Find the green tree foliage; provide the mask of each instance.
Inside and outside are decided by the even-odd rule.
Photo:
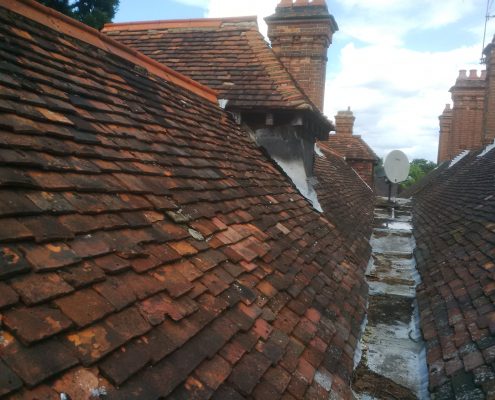
[[[52,8],[97,29],[101,29],[105,23],[112,21],[117,11],[119,3],[119,0],[37,0],[41,3]]]
[[[420,180],[430,172],[435,169],[437,165],[433,162],[423,159],[414,159],[410,165],[410,171],[408,179],[402,185],[404,188],[409,187],[420,181]]]

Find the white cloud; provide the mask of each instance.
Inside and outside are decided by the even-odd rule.
[[[280,0],[255,0],[243,1],[221,0],[209,0],[209,4],[207,10],[207,17],[221,17],[257,15],[260,30],[266,37],[267,28],[263,18],[274,13],[276,7]]]
[[[369,44],[377,44],[402,45],[406,35],[419,31],[442,27],[458,21],[478,5],[478,0],[444,0],[440,1],[424,0],[411,1],[407,0],[368,0],[364,1],[352,0],[338,0],[346,11],[344,18],[338,19],[341,30],[340,34],[348,38],[356,39]]]
[[[339,55],[330,54],[330,61],[340,58],[340,67],[338,71],[330,65],[327,84],[325,113],[332,118],[336,111],[351,106],[356,115],[356,133],[362,134],[381,157],[392,148],[404,149],[411,158],[420,157],[435,160],[438,141],[438,117],[446,103],[450,101],[448,90],[454,83],[459,69],[480,68],[477,62],[480,55],[481,43],[475,47],[463,47],[443,52],[422,52],[405,48],[405,41],[408,35],[443,27],[460,20],[467,14],[480,7],[480,0],[333,0],[344,9],[336,16],[341,31],[334,38],[334,43],[347,43]],[[222,17],[248,15],[258,15],[261,33],[267,34],[263,18],[273,13],[279,0],[257,0],[243,1],[221,0],[178,0],[186,3],[204,6],[206,17]],[[466,33],[475,28],[469,26],[465,28]],[[330,9],[333,1],[328,1]]]
[[[355,131],[364,137],[381,157],[394,148],[403,149],[412,158],[424,158],[436,160],[438,127],[438,115],[442,112],[444,104],[450,101],[448,90],[454,83],[460,68],[480,68],[476,62],[479,52],[479,47],[464,47],[446,52],[421,52],[385,45],[371,45],[359,48],[351,43],[344,48],[340,55],[341,69],[327,84],[327,102],[325,110],[328,115],[334,115],[339,110],[351,105],[357,118]]]

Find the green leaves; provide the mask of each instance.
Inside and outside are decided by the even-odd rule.
[[[118,9],[119,4],[119,0],[37,0],[41,3],[56,10],[97,29],[101,29],[105,23],[112,21]]]
[[[414,159],[410,165],[410,172],[407,181],[402,184],[403,187],[406,188],[411,186],[420,181],[423,177],[436,168],[436,164],[430,161],[423,159]]]

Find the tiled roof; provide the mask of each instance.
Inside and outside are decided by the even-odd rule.
[[[448,163],[436,171],[433,177],[415,195],[414,222],[417,245],[416,256],[423,283],[418,288],[418,298],[421,320],[421,328],[426,342],[431,392],[435,393],[435,399],[489,399],[495,396],[495,185],[495,150],[479,158],[480,152],[473,152],[448,169]]]
[[[229,107],[239,109],[311,109],[319,113],[317,109],[296,83],[275,55],[258,30],[256,17],[234,18],[144,22],[117,24],[107,24],[103,30],[109,36],[198,81],[218,91],[220,98],[229,99]]]
[[[360,135],[342,135],[330,134],[328,140],[320,143],[321,147],[326,149],[335,151],[346,159],[373,161],[378,161],[378,157],[374,152],[362,138]]]
[[[373,191],[345,161],[341,156],[325,148],[321,148],[322,156],[316,156],[314,169],[318,182],[316,189],[319,201],[325,214],[339,229],[346,237],[349,244],[355,252],[363,257],[362,262],[367,263],[371,254],[369,240],[371,235],[373,222],[374,196]]]
[[[350,398],[349,386],[353,355],[365,306],[364,266],[346,244],[344,236],[324,217],[312,209],[271,162],[211,99],[211,93],[170,71],[168,79],[156,65],[75,22],[28,0],[0,0],[0,242],[0,397],[14,400],[60,399],[63,392],[73,399],[99,398],[112,399],[240,399],[244,398],[327,399],[331,390],[335,397]],[[11,7],[24,16],[6,10]]]

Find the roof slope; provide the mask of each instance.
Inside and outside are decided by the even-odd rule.
[[[427,343],[427,356],[430,374],[430,388],[436,399],[468,398],[473,399],[494,398],[495,391],[495,208],[495,149],[480,158],[480,152],[471,153],[453,167],[445,169],[433,180],[415,195],[414,208],[414,232],[417,243],[416,257],[423,282],[418,288],[418,299],[420,311],[422,332]]]
[[[320,143],[321,147],[326,149],[335,151],[347,160],[351,159],[356,160],[377,161],[378,157],[365,141],[361,137],[360,135],[344,135],[330,134],[328,140]]]
[[[346,162],[340,155],[323,148],[321,150],[322,156],[316,156],[314,169],[318,182],[316,189],[319,201],[326,215],[339,229],[346,237],[349,244],[356,253],[363,257],[362,262],[367,263],[371,255],[371,248],[369,242],[373,226],[374,194],[372,190]]]
[[[209,100],[169,80],[148,72],[153,63],[135,63],[110,42],[97,41],[98,34],[29,0],[0,1],[0,242],[0,397],[14,400],[59,399],[64,392],[74,399],[89,399],[106,392],[105,399],[214,398],[218,399],[269,398],[323,399],[331,392],[348,399],[352,360],[365,307],[364,268],[346,245],[344,237],[300,196],[287,180],[236,125]],[[5,10],[5,5],[43,24]],[[46,24],[66,33],[52,31]]]
[[[229,107],[259,109],[263,108],[292,109],[296,108],[317,110],[274,54],[258,30],[256,17],[210,19],[144,22],[117,24],[107,24],[103,30],[109,36],[198,81],[218,91],[220,98],[229,99]]]

